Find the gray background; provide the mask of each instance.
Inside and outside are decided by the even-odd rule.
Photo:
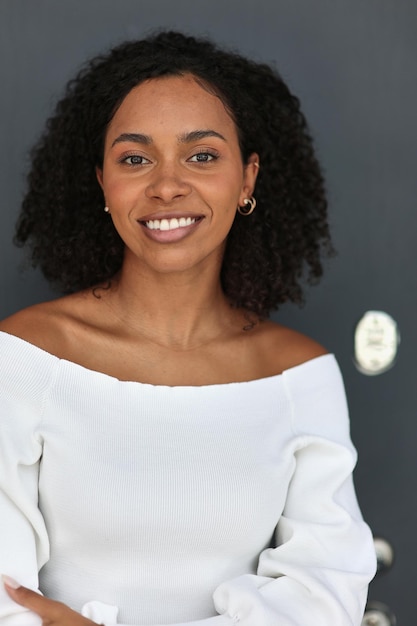
[[[10,244],[24,184],[28,150],[40,131],[64,85],[85,59],[125,39],[139,37],[155,27],[166,26],[207,35],[258,60],[274,62],[304,105],[327,178],[331,205],[331,223],[338,257],[329,263],[324,281],[308,293],[307,305],[302,309],[286,306],[275,318],[313,336],[337,355],[345,378],[352,418],[352,434],[361,458],[355,476],[361,507],[374,532],[391,540],[397,557],[392,570],[371,584],[370,599],[383,601],[396,612],[399,626],[415,625],[417,608],[415,574],[417,555],[416,386],[417,325],[416,254],[417,142],[417,3],[413,0],[147,0],[0,0],[0,125],[0,207],[0,318],[22,307],[54,295],[39,274],[30,269],[21,273],[22,253]],[[402,340],[396,367],[381,376],[367,377],[357,372],[352,362],[353,333],[356,322],[369,309],[385,309],[399,324]]]

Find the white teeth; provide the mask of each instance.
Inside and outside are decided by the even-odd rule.
[[[156,230],[167,231],[184,227],[188,226],[196,222],[196,218],[186,217],[188,218],[182,217],[178,219],[176,218],[158,220],[158,219],[146,221],[145,223],[148,229],[152,230]]]
[[[179,223],[178,219],[174,218],[172,218],[169,223],[169,228],[177,228],[179,227]],[[161,226],[162,228],[162,224],[161,222]]]

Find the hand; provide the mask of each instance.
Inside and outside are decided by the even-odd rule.
[[[41,617],[43,626],[97,626],[96,622],[91,621],[80,614],[74,611],[64,604],[47,598],[29,589],[19,585],[7,577],[3,577],[5,588],[8,594],[15,602],[36,613]]]

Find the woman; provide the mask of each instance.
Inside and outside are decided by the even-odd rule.
[[[370,532],[360,516],[351,481],[356,456],[350,440],[343,386],[334,358],[315,342],[266,318],[281,302],[302,300],[300,277],[308,267],[310,280],[322,275],[321,252],[331,251],[322,178],[298,102],[273,69],[221,50],[209,42],[167,31],[138,42],[129,42],[92,61],[70,85],[36,150],[17,232],[18,244],[30,243],[33,262],[68,295],[18,313],[1,324],[2,498],[1,569],[6,575],[0,623],[10,625],[165,624],[266,626],[359,625],[375,561]]]

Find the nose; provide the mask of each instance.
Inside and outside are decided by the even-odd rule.
[[[170,203],[179,198],[186,197],[191,191],[191,187],[189,183],[184,180],[184,174],[181,170],[181,166],[173,164],[158,164],[153,170],[150,175],[150,180],[145,192],[148,198],[158,200],[164,203]]]

